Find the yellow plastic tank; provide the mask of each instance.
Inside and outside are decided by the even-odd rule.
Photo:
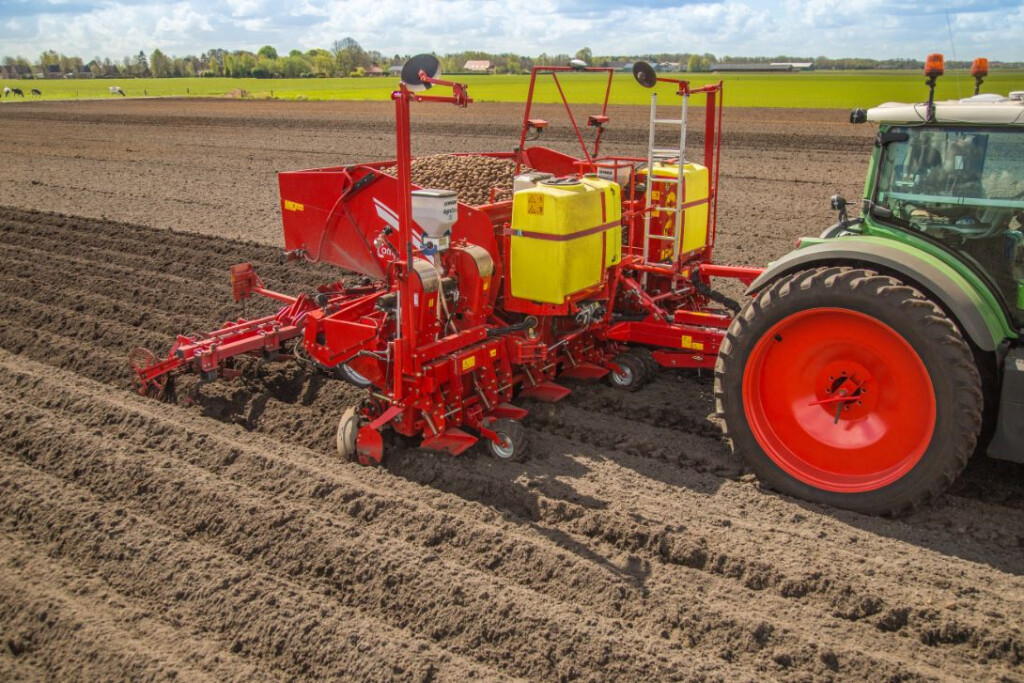
[[[570,295],[602,283],[605,269],[621,261],[621,189],[617,183],[590,176],[581,179],[573,178],[553,179],[515,193],[513,199],[510,248],[510,286],[513,297],[561,305]]]
[[[709,182],[708,169],[704,166],[687,162],[684,166],[684,187],[683,210],[682,233],[679,252],[673,253],[670,250],[672,243],[667,240],[653,240],[652,248],[659,251],[652,260],[660,261],[677,258],[679,254],[701,248],[707,245],[709,216]],[[652,205],[665,207],[674,207],[676,202],[676,183],[658,183],[652,189]],[[672,234],[672,227],[675,214],[671,212],[654,210],[652,214],[652,234]],[[654,177],[678,179],[679,169],[678,164],[666,164],[654,162]],[[647,169],[641,169],[638,174],[647,176]]]

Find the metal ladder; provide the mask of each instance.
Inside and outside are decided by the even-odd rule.
[[[686,128],[689,93],[685,91],[682,95],[680,114],[678,119],[663,119],[658,117],[657,93],[652,93],[651,101],[647,163],[648,172],[645,194],[644,233],[643,247],[644,261],[645,265],[656,265],[664,263],[648,259],[648,253],[653,251],[649,247],[652,240],[672,241],[672,261],[678,258],[682,234],[682,206],[684,202],[684,164],[686,148]],[[675,201],[674,206],[657,207],[658,214],[669,213],[673,215],[672,228],[669,234],[651,234],[652,204],[652,197],[655,186],[659,186],[659,192],[668,190],[671,184],[675,184]],[[655,148],[656,130],[659,125],[674,126],[679,128],[679,148]],[[665,162],[678,159],[679,170],[677,178],[657,178],[654,173],[656,162]]]

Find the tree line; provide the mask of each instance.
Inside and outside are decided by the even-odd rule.
[[[10,72],[25,75],[46,71],[77,75],[87,72],[94,77],[254,77],[258,78],[343,77],[362,76],[375,67],[385,70],[408,59],[410,55],[385,55],[376,50],[366,50],[352,37],[333,42],[329,49],[292,50],[282,55],[273,46],[267,45],[256,51],[212,49],[198,55],[170,56],[157,48],[147,55],[144,51],[118,60],[96,57],[89,61],[52,50],[43,51],[35,65],[23,57],[4,56],[0,61]],[[640,59],[654,63],[675,65],[680,70],[694,72],[711,70],[716,63],[749,64],[780,62],[809,62],[817,69],[855,70],[860,69],[923,69],[923,61],[918,59],[884,59],[775,56],[771,57],[724,56],[720,59],[710,53],[654,53],[638,55],[594,55],[590,48],[585,47],[573,53],[543,54],[535,56],[479,51],[463,51],[438,56],[444,73],[462,72],[466,62],[471,60],[490,61],[492,73],[526,73],[534,66],[563,65],[575,57],[595,66],[617,66]],[[970,61],[949,61],[947,67],[953,69],[969,68]],[[1023,67],[1024,63],[993,63],[992,67]]]

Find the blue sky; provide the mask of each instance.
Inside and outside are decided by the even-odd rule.
[[[753,56],[784,54],[808,56],[919,57],[936,50],[963,60],[983,55],[995,60],[1024,61],[1024,0],[952,0],[944,1],[840,0],[726,0],[720,3],[691,0],[425,0],[186,0],[178,2],[131,0],[0,0],[0,54],[35,58],[46,48],[90,58],[97,56],[116,58],[158,48],[176,56],[212,48],[253,49],[269,43],[281,51],[329,46],[335,40],[351,35],[366,49],[377,49],[387,55],[436,51],[442,53],[473,49],[529,55],[571,53],[587,45],[596,54],[691,52]]]

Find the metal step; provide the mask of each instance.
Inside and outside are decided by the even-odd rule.
[[[655,124],[680,125],[684,124],[682,119],[655,119],[654,122]]]

